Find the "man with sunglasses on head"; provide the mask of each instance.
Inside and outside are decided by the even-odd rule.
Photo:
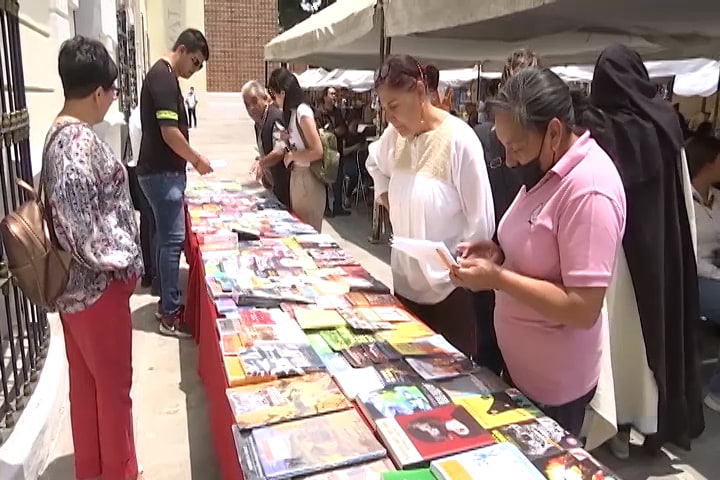
[[[138,179],[154,213],[156,228],[156,261],[161,296],[157,316],[160,321],[159,330],[161,334],[182,338],[191,336],[184,330],[183,309],[178,283],[180,254],[185,235],[184,193],[186,186],[186,174],[187,164],[191,165],[202,175],[212,172],[209,160],[191,147],[188,141],[188,121],[184,99],[179,86],[178,77],[187,79],[200,70],[209,56],[207,40],[201,32],[195,29],[187,29],[180,34],[171,51],[155,63],[146,75],[141,92],[140,107],[143,132],[137,169]]]

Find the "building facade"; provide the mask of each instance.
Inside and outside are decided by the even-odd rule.
[[[279,33],[277,0],[205,0],[205,29],[211,50],[211,59],[207,68],[207,90],[213,92],[239,92],[244,83],[253,79],[264,82],[266,71],[264,59],[264,46]]]

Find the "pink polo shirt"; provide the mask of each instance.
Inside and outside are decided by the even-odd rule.
[[[498,226],[498,238],[505,255],[505,267],[520,274],[572,287],[607,287],[611,280],[617,252],[621,245],[625,222],[626,203],[622,181],[611,159],[586,132],[529,193],[523,187]],[[587,394],[597,383],[600,371],[602,318],[589,330],[568,327],[542,315],[504,292],[496,292],[495,325],[499,345],[511,377],[516,386],[535,401],[550,406],[562,405]]]

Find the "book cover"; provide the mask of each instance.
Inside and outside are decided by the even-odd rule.
[[[436,384],[445,391],[448,396],[454,401],[461,398],[478,395],[489,394],[498,391],[487,385],[475,375],[471,374],[436,381]]]
[[[324,370],[324,365],[322,361],[309,344],[268,343],[254,345],[238,354],[243,368],[247,376],[256,377],[284,377],[300,375],[307,373]]]
[[[306,335],[311,345],[317,354],[321,356],[328,355],[334,352],[320,334],[316,333],[311,333]]]
[[[434,331],[424,324],[418,321],[413,322],[403,322],[395,324],[395,328],[392,330],[376,332],[375,337],[379,340],[386,341],[392,343],[406,343],[411,342],[417,339],[429,337],[435,335]]]
[[[383,480],[383,476],[384,472],[395,472],[394,464],[386,458],[386,459],[379,460],[351,467],[338,469],[332,471],[305,477],[305,480]]]
[[[393,295],[387,294],[375,294],[367,292],[351,292],[345,295],[346,299],[355,307],[382,306],[400,306],[399,301]]]
[[[382,475],[382,480],[437,480],[436,478],[429,469],[414,469],[410,470],[404,470],[386,473]]]
[[[255,429],[252,433],[256,448],[259,462],[266,477],[271,480],[279,480],[333,469],[382,458],[386,455],[386,450],[376,439],[357,412],[352,409]]]
[[[259,343],[275,342],[305,344],[310,343],[306,335],[296,322],[292,320],[288,314],[277,309],[271,310],[248,310],[240,313],[240,322],[243,328],[241,329],[240,336],[245,347],[249,347]]]
[[[343,356],[353,368],[361,368],[368,367],[374,364],[372,357],[368,353],[364,346],[360,345],[357,345],[343,350],[341,353]]]
[[[606,467],[601,464],[588,453],[583,450],[575,449],[574,450],[562,453],[556,456],[544,458],[533,461],[535,465],[544,475],[547,480],[564,480],[568,479],[579,480],[621,480],[618,476],[613,473]]]
[[[384,385],[389,387],[390,386],[406,384],[412,384],[420,381],[421,377],[403,360],[396,360],[388,363],[374,366],[376,369]]]
[[[469,373],[473,370],[473,365],[469,358],[461,354],[456,355],[441,355],[430,357],[407,358],[407,362],[421,377],[427,380],[438,380]]]
[[[432,336],[418,339],[408,342],[390,342],[391,346],[400,354],[404,356],[432,356],[437,355],[462,354],[441,335],[436,334]]]
[[[418,321],[411,313],[400,307],[390,306],[374,306],[372,307],[358,307],[354,310],[370,321],[377,322],[388,322],[392,323],[397,322],[407,322]]]
[[[275,378],[271,376],[261,377],[263,376],[251,377],[246,375],[240,360],[237,356],[223,356],[223,365],[225,372],[228,386],[232,387],[260,383],[266,381],[272,380]]]
[[[421,386],[417,385],[398,385],[367,393],[360,394],[358,397],[358,404],[365,416],[374,423],[379,419],[384,418],[392,418],[398,415],[407,415],[418,412],[429,410],[437,406],[424,393]]]
[[[307,309],[300,309],[295,311],[295,317],[297,322],[301,328],[307,330],[328,329],[340,327],[346,325],[344,318],[335,310]]]
[[[493,479],[544,480],[542,475],[526,457],[511,443],[497,444],[451,456],[447,458],[436,460],[431,463],[431,470],[438,480],[462,480]]]
[[[334,375],[336,381],[345,395],[350,399],[354,399],[360,394],[372,392],[383,388],[383,383],[376,371],[373,367],[366,367],[337,372]]]
[[[388,322],[384,322],[377,320],[370,320],[353,310],[346,309],[339,312],[341,313],[346,322],[354,331],[365,332],[370,332],[393,329],[395,328],[395,324]]]
[[[396,463],[404,468],[424,465],[435,459],[488,445],[494,442],[492,435],[479,424],[462,406],[446,405],[431,410],[377,420],[376,425],[378,432],[383,439]]]
[[[471,396],[459,398],[453,401],[457,404],[464,406],[481,425],[486,428],[495,428],[513,423],[517,423],[533,419],[540,413],[537,409],[529,408],[522,402],[521,404],[506,391],[489,394]]]
[[[559,424],[549,417],[540,417],[533,421],[507,425],[491,431],[498,442],[511,442],[522,451],[524,455],[533,460],[544,457],[557,455],[566,450],[581,447],[581,443],[562,428]]]
[[[250,431],[243,431],[236,425],[232,425],[232,431],[238,459],[243,475],[243,480],[267,480],[262,470],[257,454],[257,450]]]
[[[338,373],[353,370],[353,368],[341,354],[335,353],[326,354],[320,355],[323,362],[327,370],[331,375],[336,376]]]
[[[286,379],[282,379],[262,384],[228,389],[226,393],[237,424],[242,429],[248,429],[328,412],[341,410],[353,407],[334,382],[331,376],[325,373],[312,373],[307,375]]]

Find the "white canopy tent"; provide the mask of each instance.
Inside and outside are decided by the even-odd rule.
[[[409,53],[425,63],[434,63],[441,69],[482,63],[484,70],[497,70],[503,65],[509,52],[522,47],[530,47],[544,57],[545,64],[556,65],[593,63],[599,51],[611,44],[624,43],[648,58],[685,58],[691,56],[715,56],[720,50],[720,22],[714,21],[720,14],[720,3],[716,0],[695,0],[691,8],[674,0],[606,0],[602,2],[591,0],[516,0],[509,2],[502,0],[340,0],[270,41],[265,47],[265,59],[275,61],[298,61],[325,66],[355,68],[376,68],[379,62],[382,35],[391,38],[391,53]]]
[[[328,71],[322,68],[311,68],[300,74],[297,77],[301,87],[304,88],[311,88],[320,81],[328,75]]]
[[[340,0],[270,41],[265,48],[265,59],[269,61],[293,61],[340,68],[377,68],[380,56],[380,46],[383,33],[392,31],[390,23],[384,21],[378,0]],[[528,40],[470,40],[458,38],[437,38],[414,35],[391,36],[391,53],[408,53],[424,63],[432,63],[441,68],[468,67],[482,62],[484,70],[499,70],[505,61],[509,51],[528,46]],[[550,64],[586,63],[594,60],[598,51],[613,43],[624,43],[644,54],[661,50],[660,46],[637,36],[600,32],[558,32],[531,38],[532,47]],[[386,0],[383,5],[386,11],[393,11],[394,0]],[[424,9],[427,1],[419,2]]]

